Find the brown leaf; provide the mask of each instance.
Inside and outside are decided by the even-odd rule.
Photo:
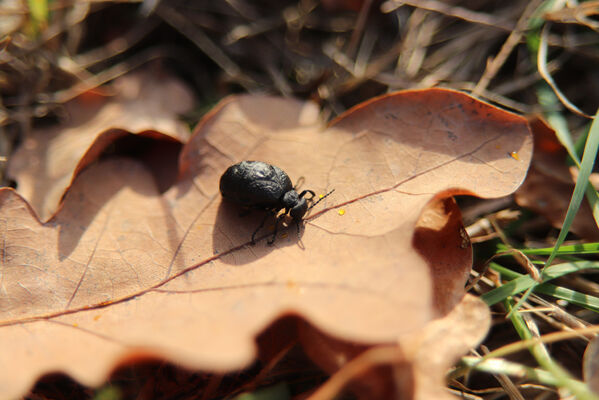
[[[567,153],[558,140],[552,128],[538,116],[529,121],[533,133],[535,150],[531,166],[525,181],[515,194],[515,199],[518,205],[528,208],[545,217],[556,228],[561,228],[568,208],[575,184],[575,179],[566,163]],[[599,240],[599,234],[589,203],[584,200],[571,226],[570,231],[588,240]]]
[[[547,12],[544,14],[544,18],[549,21],[556,21],[562,23],[572,23],[584,25],[596,31],[599,30],[599,23],[592,18],[599,15],[599,1],[588,1],[574,6],[570,4],[564,7],[551,12]]]
[[[490,325],[490,312],[484,302],[473,296],[467,295],[444,317],[431,321],[420,330],[404,338],[395,346],[368,347],[340,341],[323,334],[306,325],[299,331],[302,344],[312,359],[327,372],[334,374],[327,383],[316,391],[310,400],[323,400],[337,397],[346,384],[361,398],[368,399],[408,398],[421,399],[452,399],[445,389],[444,378],[448,369],[462,354],[479,343],[485,337]]]
[[[349,111],[324,130],[314,104],[272,97],[246,96],[228,98],[201,121],[181,156],[179,182],[161,195],[151,175],[141,164],[125,159],[106,160],[90,165],[75,178],[58,213],[47,223],[39,223],[27,202],[10,189],[0,190],[3,295],[0,299],[0,365],[11,365],[10,372],[0,376],[0,397],[21,395],[39,376],[50,371],[64,371],[86,385],[99,385],[119,361],[142,356],[161,357],[190,368],[221,372],[241,368],[255,358],[254,337],[272,322],[285,315],[297,314],[334,338],[366,344],[395,343],[422,330],[431,319],[444,314],[461,298],[470,251],[455,205],[447,196],[466,193],[486,197],[507,195],[521,183],[531,156],[531,141],[526,121],[458,92],[436,89],[403,92],[378,98]],[[263,160],[282,167],[294,181],[305,176],[305,187],[320,193],[336,190],[307,217],[299,239],[293,225],[279,236],[274,246],[247,244],[263,213],[240,218],[238,206],[222,202],[218,189],[219,177],[230,164],[245,159]],[[458,271],[456,278],[443,275],[445,267]],[[423,244],[437,238],[434,250],[428,251]]]
[[[414,335],[412,344],[403,343],[403,346],[413,349],[409,356],[413,360],[415,383],[415,400],[439,399],[454,399],[449,394],[444,386],[445,376],[449,368],[465,353],[484,339],[490,327],[491,320],[489,309],[483,301],[471,295],[465,295],[452,311],[442,318],[433,321],[426,326],[421,335]]]
[[[111,87],[112,96],[107,98],[83,96],[67,103],[63,111],[64,122],[60,125],[33,131],[11,158],[8,168],[8,176],[18,182],[18,192],[26,199],[43,221],[47,220],[54,214],[66,189],[78,173],[95,160],[107,147],[118,139],[134,133],[144,137],[168,141],[184,141],[189,135],[189,130],[182,122],[178,121],[178,114],[188,111],[192,104],[192,96],[187,88],[179,81],[155,67],[142,72],[126,75],[115,81]]]

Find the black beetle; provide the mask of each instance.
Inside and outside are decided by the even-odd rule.
[[[311,190],[305,190],[298,194],[289,177],[282,169],[261,161],[243,161],[229,167],[220,178],[220,191],[223,198],[234,203],[241,205],[247,208],[260,209],[269,211],[251,237],[251,243],[255,244],[255,236],[262,227],[269,215],[275,215],[284,208],[284,213],[276,220],[274,232],[267,244],[273,244],[275,240],[279,222],[288,213],[295,221],[299,232],[299,223],[307,211],[334,191],[332,190],[309,207],[307,201],[314,199],[315,193]],[[306,199],[306,194],[311,194],[310,198]]]

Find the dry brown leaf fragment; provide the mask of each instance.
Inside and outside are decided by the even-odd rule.
[[[523,184],[517,191],[514,196],[518,205],[532,210],[542,215],[556,228],[560,228],[565,217],[575,185],[575,179],[566,163],[567,153],[558,140],[552,128],[538,116],[529,121],[534,137],[535,150],[530,170]],[[581,205],[570,230],[581,237],[590,240],[599,240],[599,234],[589,204],[585,201]],[[591,181],[595,178],[596,174],[591,174]]]
[[[99,385],[119,361],[139,357],[161,357],[185,367],[220,372],[243,368],[255,358],[255,336],[284,315],[295,314],[334,338],[365,344],[394,343],[418,333],[432,320],[451,312],[462,296],[470,254],[469,243],[464,238],[458,210],[448,196],[461,193],[493,198],[513,192],[524,178],[531,156],[532,144],[526,121],[456,91],[436,89],[402,92],[374,99],[347,112],[325,129],[315,104],[267,96],[243,96],[227,98],[201,121],[180,156],[178,182],[162,194],[145,166],[131,159],[109,159],[92,164],[76,176],[55,216],[44,224],[37,219],[30,205],[11,189],[0,189],[0,231],[2,236],[0,322],[0,365],[12,365],[8,372],[0,375],[0,397],[21,396],[41,374],[61,370],[85,385]],[[236,206],[222,202],[218,190],[219,177],[229,165],[245,159],[263,160],[283,168],[294,182],[303,175],[306,187],[320,194],[336,189],[306,221],[300,238],[293,228],[269,247],[262,241],[252,247],[246,244],[262,216],[259,212],[242,218]],[[437,238],[436,248],[427,250],[426,242]],[[453,277],[444,274],[446,268],[456,271]],[[341,207],[347,212],[342,217],[335,211]],[[519,161],[509,155],[518,152]]]
[[[189,135],[189,129],[179,119],[179,115],[189,110],[193,103],[193,96],[182,82],[157,68],[149,68],[144,71],[126,75],[118,79],[111,85],[110,96],[81,96],[67,103],[63,111],[64,120],[60,125],[33,130],[25,139],[23,143],[12,156],[8,168],[8,175],[17,182],[19,194],[27,200],[42,220],[46,221],[55,213],[66,190],[75,176],[117,140],[131,134],[167,141],[185,141]]]
[[[567,3],[569,6],[553,11],[545,13],[544,17],[546,20],[564,23],[582,24],[594,30],[599,30],[599,23],[592,18],[593,17],[599,14],[599,1],[586,1],[582,3],[572,6]]]
[[[444,378],[449,367],[463,354],[482,340],[490,327],[490,313],[488,307],[480,299],[470,295],[465,295],[452,311],[441,318],[433,320],[413,335],[403,338],[398,344],[374,347],[360,346],[350,343],[345,343],[324,335],[308,325],[304,325],[300,331],[300,339],[307,352],[316,363],[333,376],[311,396],[309,400],[320,400],[336,398],[347,385],[361,398],[370,399],[407,398],[422,399],[453,399],[444,386]]]

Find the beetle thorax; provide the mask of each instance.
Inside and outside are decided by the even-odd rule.
[[[288,210],[292,209],[297,205],[300,200],[298,193],[294,190],[290,190],[284,194],[282,200],[282,204],[286,210]]]

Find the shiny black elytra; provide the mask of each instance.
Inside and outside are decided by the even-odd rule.
[[[259,161],[243,161],[229,167],[221,177],[220,182],[220,191],[224,199],[248,208],[269,211],[252,235],[250,243],[255,244],[255,236],[264,225],[267,218],[271,215],[277,215],[281,209],[286,210],[277,219],[272,237],[268,240],[268,244],[274,244],[279,223],[288,213],[296,223],[299,235],[299,224],[306,212],[335,190],[332,190],[309,207],[307,200],[312,200],[316,194],[311,190],[305,190],[298,194],[289,177],[283,170],[275,166]],[[306,198],[306,194],[310,194],[312,197]]]

